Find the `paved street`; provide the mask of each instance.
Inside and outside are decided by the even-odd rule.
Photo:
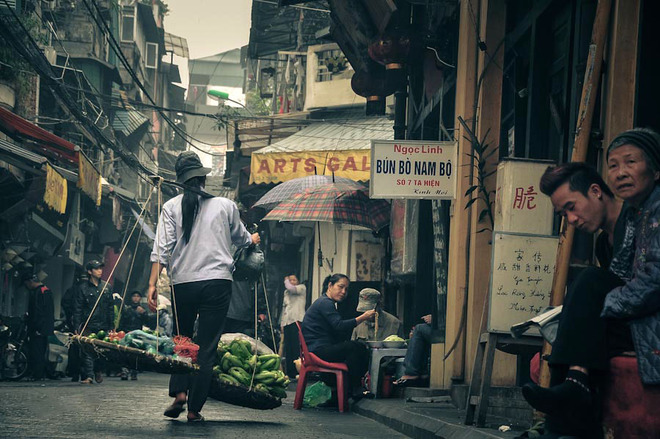
[[[162,412],[170,400],[166,397],[167,376],[153,373],[143,373],[137,382],[108,378],[100,385],[85,386],[65,380],[39,383],[23,382],[0,382],[0,437],[5,438],[157,438],[254,437],[283,438],[312,438],[319,437],[342,438],[356,437],[365,438],[400,438],[404,436],[374,421],[355,414],[342,414],[330,409],[305,409],[296,412],[292,407],[293,397],[292,392],[280,408],[268,411],[260,411],[232,406],[212,400],[208,401],[203,411],[207,421],[202,424],[189,424],[185,422],[185,412],[179,420],[172,421],[162,416]]]

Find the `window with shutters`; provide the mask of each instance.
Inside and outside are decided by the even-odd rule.
[[[148,68],[155,69],[157,68],[158,54],[158,44],[149,42],[146,42],[146,49],[145,66]]]

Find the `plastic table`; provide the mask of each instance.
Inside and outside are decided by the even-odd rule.
[[[371,356],[369,372],[370,372],[370,391],[377,397],[379,396],[380,388],[379,389],[380,371],[380,363],[385,358],[396,358],[405,357],[407,350],[406,348],[371,348]]]

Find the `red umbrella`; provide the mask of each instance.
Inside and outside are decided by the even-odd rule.
[[[311,188],[277,205],[269,214],[265,216],[263,220],[326,222],[356,225],[378,231],[389,224],[390,212],[390,205],[387,201],[378,199],[370,199],[366,190],[342,183],[335,183]]]

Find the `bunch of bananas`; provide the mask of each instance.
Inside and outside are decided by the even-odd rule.
[[[252,383],[254,390],[272,395],[278,398],[286,398],[286,388],[289,383],[289,379],[280,369],[281,358],[276,354],[259,355],[252,352],[252,345],[248,340],[235,339],[228,345],[222,342],[218,343],[216,366],[212,369],[218,380],[228,384],[249,387]]]

